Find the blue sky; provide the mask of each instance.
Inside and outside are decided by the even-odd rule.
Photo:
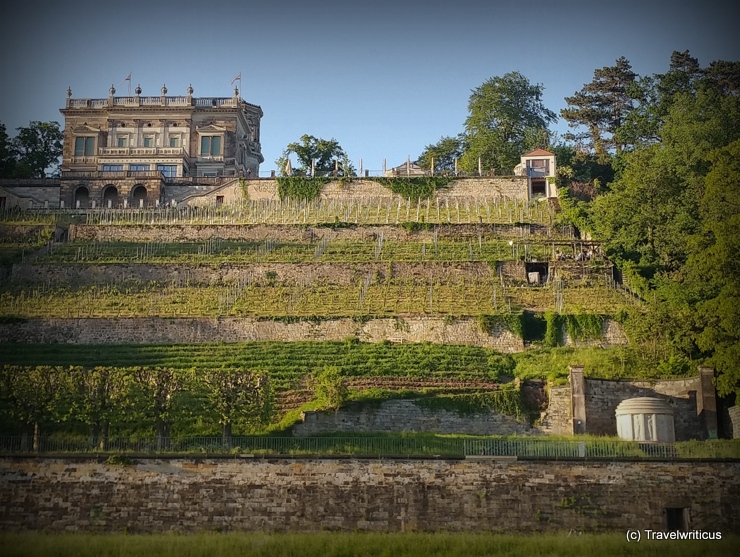
[[[618,3],[532,0],[525,2],[508,1],[374,0],[357,4],[335,0],[255,2],[125,0],[113,3],[72,0],[51,6],[47,1],[27,0],[20,5],[1,7],[0,28],[5,45],[0,54],[3,82],[0,86],[0,118],[13,136],[15,128],[34,120],[60,120],[68,85],[76,98],[105,98],[111,83],[124,95],[128,84],[118,85],[131,71],[133,86],[140,83],[144,95],[156,95],[165,83],[171,95],[184,94],[191,82],[197,96],[231,96],[231,78],[242,72],[243,98],[262,107],[263,172],[270,172],[285,146],[304,134],[337,139],[357,166],[361,157],[365,168],[380,170],[385,158],[389,168],[417,156],[427,144],[462,131],[470,91],[491,77],[518,70],[533,83],[543,83],[545,106],[558,113],[565,105],[564,99],[592,79],[594,71],[625,55],[639,75],[665,72],[672,51],[689,49],[704,67],[716,59],[740,60],[740,42],[736,37],[736,18],[727,12],[727,3],[712,0],[675,3],[624,0]],[[563,133],[568,127],[562,120],[553,127]]]

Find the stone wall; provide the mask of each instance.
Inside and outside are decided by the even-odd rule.
[[[529,200],[527,177],[507,176],[505,177],[476,177],[456,179],[446,187],[438,190],[436,196],[441,199],[457,197],[498,199],[513,199],[525,201]],[[320,194],[320,198],[366,198],[399,197],[387,187],[371,178],[359,178],[347,183],[343,183],[337,180],[330,182],[323,186]],[[247,195],[249,199],[279,199],[277,180],[269,179],[250,179],[245,181],[247,188]]]
[[[260,459],[246,458],[210,459],[135,459],[130,466],[110,465],[91,459],[50,459],[2,457],[0,463],[0,531],[27,530],[115,532],[214,531],[316,531],[320,530],[367,531],[481,531],[534,533],[544,531],[625,531],[629,529],[665,530],[665,508],[687,508],[690,530],[720,531],[724,535],[740,533],[740,462],[589,462],[486,460],[304,459]]]
[[[432,432],[442,434],[501,435],[528,434],[534,430],[525,423],[518,422],[514,417],[491,412],[468,415],[462,415],[457,412],[440,409],[425,408],[413,400],[385,400],[381,403],[351,403],[335,412],[303,412],[302,421],[291,428],[294,436],[315,436],[330,433],[363,432],[389,433],[394,432]]]
[[[552,435],[571,435],[573,431],[571,405],[571,390],[570,385],[550,385],[548,395],[548,404],[546,410],[542,413],[538,430],[545,434]]]
[[[56,179],[37,180],[29,179],[21,179],[17,180],[0,180],[0,197],[5,197],[5,208],[8,209],[16,207],[23,209],[48,207],[49,208],[58,208],[60,204],[60,180]]]
[[[740,439],[740,406],[734,406],[729,408],[727,412],[728,414],[730,425],[730,437],[734,439]]]
[[[225,240],[262,242],[267,239],[290,242],[314,242],[324,238],[330,241],[361,241],[374,242],[382,234],[386,241],[402,241],[433,242],[434,231],[408,232],[400,226],[366,225],[335,229],[321,227],[297,225],[202,225],[179,224],[153,225],[142,224],[132,225],[94,225],[70,224],[69,229],[69,241],[132,242],[197,242],[217,238]],[[452,238],[458,241],[470,239],[478,240],[479,234],[483,241],[505,238],[549,238],[555,234],[572,233],[570,228],[535,225],[462,224],[458,225],[439,225],[435,228],[440,239]]]
[[[598,435],[617,435],[615,410],[619,403],[626,399],[636,397],[653,397],[665,400],[674,408],[674,418],[676,441],[692,439],[705,439],[706,435],[703,420],[697,413],[697,396],[700,386],[700,376],[691,378],[671,380],[641,381],[585,379],[586,433]]]
[[[0,342],[37,343],[106,344],[227,342],[248,341],[317,341],[340,340],[353,337],[365,342],[381,342],[385,340],[396,342],[425,342],[482,346],[508,353],[524,351],[523,340],[505,329],[493,330],[491,335],[481,332],[476,320],[458,320],[446,324],[442,318],[420,317],[405,317],[404,330],[399,330],[395,319],[375,319],[360,324],[349,318],[340,318],[317,322],[304,321],[292,323],[244,318],[223,317],[218,319],[206,318],[132,318],[97,319],[80,318],[30,319],[20,323],[0,323]]]

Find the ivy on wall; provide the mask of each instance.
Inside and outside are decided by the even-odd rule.
[[[550,347],[560,346],[564,344],[563,332],[567,332],[569,338],[573,341],[581,341],[600,338],[603,332],[604,316],[596,314],[581,313],[577,314],[558,314],[552,311],[546,311],[545,316],[546,326],[544,342],[545,346]]]
[[[493,411],[499,414],[515,417],[519,421],[528,421],[530,413],[523,400],[519,385],[512,384],[502,385],[499,390],[473,393],[447,395],[425,396],[413,400],[414,404],[420,407],[435,410],[444,410],[457,412],[461,416],[478,414]]]
[[[490,335],[494,334],[497,330],[506,329],[520,338],[524,338],[524,330],[522,314],[493,314],[491,315],[479,315],[477,318],[480,331],[486,334]]]
[[[373,178],[372,180],[386,187],[396,194],[408,199],[425,199],[433,196],[437,190],[445,187],[452,181],[452,177],[442,176],[422,176],[418,177],[385,177]]]
[[[278,186],[278,193],[281,200],[289,199],[308,200],[312,200],[318,196],[323,186],[331,181],[333,178],[323,177],[316,177],[312,178],[304,176],[283,176],[276,178]]]

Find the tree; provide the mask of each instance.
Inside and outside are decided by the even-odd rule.
[[[163,450],[169,445],[170,428],[176,408],[177,397],[184,390],[185,382],[184,372],[169,368],[134,368],[127,376],[128,386],[127,401],[130,406],[131,415],[154,423],[157,436],[157,450]]]
[[[325,366],[323,370],[314,372],[311,378],[311,382],[315,393],[316,398],[322,405],[337,410],[346,400],[348,395],[348,391],[345,379],[340,368],[333,366]]]
[[[520,72],[510,72],[501,77],[493,77],[472,91],[468,104],[469,115],[465,123],[467,147],[458,165],[466,172],[477,172],[479,157],[484,170],[499,173],[510,173],[519,162],[521,154],[534,148],[547,146],[549,139],[548,125],[557,120],[556,115],[545,107],[542,101],[543,85],[532,85]]]
[[[564,99],[569,106],[561,111],[561,115],[573,128],[586,127],[587,131],[577,134],[571,134],[572,139],[577,141],[590,140],[589,145],[601,159],[608,157],[608,152],[613,148],[618,154],[626,147],[617,137],[617,133],[634,107],[634,102],[639,95],[639,88],[634,87],[637,75],[632,71],[629,61],[621,56],[614,65],[595,70],[593,80],[572,96]]]
[[[0,122],[0,178],[11,178],[15,177],[15,173],[17,162],[17,151],[12,140],[8,136],[5,125]]]
[[[357,174],[346,153],[335,139],[327,140],[308,135],[303,135],[298,142],[290,143],[283,152],[280,158],[276,160],[276,166],[281,175],[286,175],[286,166],[291,154],[296,154],[298,161],[297,168],[292,169],[292,174],[305,175],[311,175],[312,163],[315,175],[320,176],[333,174],[336,166],[339,176],[349,176]]]
[[[433,160],[434,166],[434,171],[438,173],[450,173],[455,171],[455,160],[462,156],[464,148],[464,136],[459,135],[455,137],[443,137],[435,144],[427,145],[424,150],[417,159],[417,164],[423,168],[430,168]]]
[[[25,167],[32,178],[42,178],[46,176],[46,170],[50,168],[53,175],[58,170],[59,158],[62,154],[62,148],[63,134],[57,122],[46,122],[32,121],[28,127],[17,127],[18,134],[13,141],[17,154],[19,166]]]
[[[33,441],[32,449],[37,452],[40,447],[41,430],[43,425],[58,418],[62,412],[64,405],[62,400],[68,392],[66,388],[68,378],[66,370],[60,367],[40,366],[29,368],[21,366],[4,366],[0,371],[0,397],[10,403],[12,418],[17,421],[32,429]],[[28,433],[24,430],[24,439]]]
[[[740,261],[737,256],[740,251],[740,189],[737,185],[737,177],[740,172],[740,139],[710,154],[712,169],[706,176],[704,193],[700,203],[700,209],[703,225],[700,239],[687,264],[688,283],[699,289],[704,299],[696,304],[697,319],[701,329],[696,340],[700,349],[712,354],[711,360],[718,372],[717,389],[721,396],[734,394],[740,403],[740,310]]]
[[[215,411],[222,426],[222,439],[225,447],[231,447],[232,426],[236,421],[249,425],[264,424],[269,420],[271,413],[271,390],[268,375],[264,373],[251,372],[238,369],[218,369],[216,370],[199,370],[196,381],[204,387],[206,397],[211,407]]]
[[[90,427],[91,439],[91,445],[97,445],[102,450],[106,449],[111,421],[121,418],[121,411],[123,403],[125,381],[123,372],[118,369],[97,367],[91,370],[76,367],[69,370],[72,394],[72,407],[71,412],[74,417]]]

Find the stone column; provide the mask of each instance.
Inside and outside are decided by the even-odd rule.
[[[713,382],[714,374],[714,368],[706,366],[699,366],[700,380],[699,392],[697,394],[697,413],[703,420],[706,437],[709,439],[716,439],[718,435],[718,426],[717,413],[716,394]]]
[[[570,372],[572,429],[573,434],[585,434],[587,431],[586,414],[585,399],[585,390],[584,367],[580,365],[569,366]]]

